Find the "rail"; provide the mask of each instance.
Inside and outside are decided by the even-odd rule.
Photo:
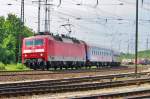
[[[73,91],[90,90],[95,89],[108,88],[122,86],[132,85],[137,84],[141,84],[150,82],[150,81],[149,77],[143,78],[135,78],[134,72],[129,74],[112,75],[102,76],[87,77],[77,78],[68,79],[50,80],[36,81],[32,82],[14,83],[4,84],[0,84],[0,96],[15,95],[29,94],[48,93],[65,92]],[[122,78],[124,77],[133,77],[133,79],[127,80],[122,80],[116,81],[110,80],[105,82],[101,82],[100,80],[105,79]],[[139,73],[137,74],[141,76],[144,75],[148,75],[146,74],[150,72],[142,72],[144,73]],[[97,82],[98,81],[100,82]]]

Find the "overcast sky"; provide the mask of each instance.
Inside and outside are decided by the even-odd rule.
[[[61,6],[57,7],[58,3],[59,4],[58,0],[49,0],[52,5],[53,3],[53,6],[51,6],[51,12],[50,16],[51,22],[50,28],[51,32],[52,32],[56,34],[67,34],[68,32],[60,25],[66,24],[68,23],[68,19],[69,19],[69,23],[72,24],[71,29],[72,27],[72,31],[71,36],[73,36],[79,39],[87,41],[87,42],[96,44],[109,47],[125,52],[134,52],[135,28],[135,1],[137,0],[99,0],[99,3],[96,7],[96,0],[62,0]],[[146,48],[146,44],[148,38],[150,44],[150,1],[148,0],[144,0],[143,5],[142,4],[141,0],[139,0],[139,49],[144,51],[147,47]],[[32,2],[31,0],[25,0],[25,25],[31,28],[35,31],[37,31],[37,4]],[[7,16],[8,13],[13,13],[20,17],[20,0],[0,0],[1,1],[0,6],[0,16]],[[41,31],[45,30],[44,29],[44,5],[42,6],[41,15]],[[8,4],[12,4],[13,5],[8,5]],[[150,49],[150,45],[149,43],[149,47]],[[128,51],[128,47],[129,45],[129,49]]]

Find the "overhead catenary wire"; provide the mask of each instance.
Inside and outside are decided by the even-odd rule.
[[[133,28],[135,24],[134,22],[135,22],[134,18],[127,18],[124,16],[117,13],[118,14],[114,14],[114,10],[111,11],[102,9],[102,6],[106,6],[110,7],[112,6],[114,8],[115,6],[119,7],[118,5],[113,5],[115,4],[119,4],[119,1],[121,2],[120,3],[124,3],[124,5],[120,7],[122,7],[123,7],[127,5],[134,7],[136,2],[128,0],[113,0],[114,1],[118,1],[118,3],[100,3],[104,1],[103,0],[99,0],[98,3],[97,7],[94,7],[95,3],[96,5],[97,0],[95,0],[92,4],[84,3],[89,1],[84,0],[80,0],[79,2],[76,0],[72,0],[66,1],[68,0],[62,0],[61,2],[61,6],[59,6],[58,10],[59,16],[62,16],[66,18],[71,18],[71,20],[77,21],[82,24],[81,25],[81,26],[84,25],[97,24],[98,27],[98,24],[100,28],[104,28],[105,30],[104,26],[106,25],[106,26],[110,24],[115,25],[119,24],[118,25],[119,29],[121,28],[125,28],[129,29],[130,32],[134,30],[130,29],[131,26]],[[139,21],[139,25],[143,25],[147,27],[147,28],[149,27],[148,24],[150,23],[149,19],[140,18]],[[140,9],[143,9],[148,8],[146,9],[150,8],[146,6],[148,1],[143,0],[143,7],[140,7]],[[25,3],[26,5],[30,5],[36,7],[38,6],[33,4],[32,3],[30,0],[26,0]],[[86,15],[82,14],[82,12],[85,13],[83,10],[86,6],[86,8],[91,11],[87,11],[86,10]],[[55,25],[57,24],[57,20],[53,19],[51,19],[51,21],[54,20],[56,24],[53,25]],[[50,17],[57,16],[58,14],[55,14],[55,11],[54,14]],[[67,10],[63,10],[65,9],[65,6],[69,6]],[[97,11],[99,15],[95,15],[97,14],[93,12],[95,11]],[[70,7],[71,6],[76,6],[76,8]],[[87,27],[89,28],[94,29],[93,27]],[[76,13],[75,14],[71,14],[75,12],[76,9]],[[77,3],[80,3],[80,5],[77,5]],[[93,11],[89,9],[95,9]],[[115,27],[113,31],[115,31],[116,28]],[[17,3],[17,5],[19,5],[21,4]],[[15,1],[18,2],[19,2],[19,0]],[[60,12],[65,12],[63,13],[59,13]],[[142,13],[145,14],[145,12]],[[126,26],[126,27],[123,26],[127,25]],[[96,30],[97,32],[99,31],[97,30]],[[148,9],[147,12],[148,14]],[[50,21],[49,18],[48,20]],[[106,8],[108,7],[104,7]],[[32,16],[31,18],[33,18]],[[128,28],[127,26],[128,24]],[[117,10],[118,12],[118,9]],[[65,14],[67,15],[64,15]],[[41,18],[42,20],[42,17]]]

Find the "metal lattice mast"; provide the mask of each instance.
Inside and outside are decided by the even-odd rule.
[[[22,21],[21,25],[23,26],[24,24],[24,0],[21,0],[21,23]]]
[[[41,0],[39,0],[38,3],[39,3],[38,8],[38,34],[40,31],[40,20],[41,8]]]
[[[50,24],[51,26],[50,22],[51,24],[50,20],[51,22],[50,17],[50,6],[48,6],[48,30],[51,34],[50,29]]]
[[[18,36],[18,41],[19,39],[18,44],[18,54],[17,57],[18,55],[17,62],[19,62],[21,61],[21,35],[23,31],[24,21],[24,0],[21,0],[21,11],[20,22],[21,20],[20,27],[20,32]]]
[[[48,17],[47,14],[48,16],[48,11],[47,2],[49,1],[45,0],[45,32],[48,32]]]

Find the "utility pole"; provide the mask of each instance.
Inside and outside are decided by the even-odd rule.
[[[24,26],[24,0],[21,0],[21,23],[22,21],[21,25]]]
[[[127,54],[129,54],[129,52],[130,42],[128,38],[127,43]]]
[[[50,33],[50,24],[51,26],[50,22],[51,20],[50,19],[50,15],[51,7],[54,5],[51,3],[47,1],[49,0],[45,0],[45,5],[44,3],[45,7],[45,27],[44,25],[45,29],[45,33]],[[61,0],[60,0],[60,5],[59,3],[58,8],[61,4]],[[50,1],[53,2],[53,0]]]
[[[44,25],[45,29],[45,33],[50,33],[50,6],[54,4],[48,4],[48,0],[45,0],[45,5],[44,3],[45,7],[45,27]]]
[[[51,21],[50,18],[50,6],[48,6],[48,29],[50,33],[50,24],[51,26],[50,21]]]
[[[119,52],[121,52],[121,49],[120,51],[121,47],[121,42],[122,42],[120,38],[118,48]]]
[[[137,65],[138,51],[138,0],[136,0],[136,29],[135,33],[136,31],[135,36],[135,75],[137,75]]]
[[[48,7],[46,6],[48,6],[47,2],[49,1],[47,0],[45,0],[45,32],[49,32],[48,29],[48,15],[47,17],[48,13]]]
[[[41,0],[39,0],[38,3],[39,3],[38,6],[38,34],[40,31],[40,19],[41,7]]]
[[[147,36],[146,43],[146,50],[148,50],[149,46],[149,41],[148,37],[150,36]]]
[[[45,2],[43,0],[40,0],[36,1],[32,1],[32,3],[38,3],[38,26],[37,33],[40,33],[41,29],[41,8],[42,2]]]
[[[43,6],[44,5],[45,6],[45,13],[44,13],[45,14],[45,20],[44,21],[46,22],[44,23],[44,29],[45,29],[44,32],[46,33],[46,32],[50,32],[50,6],[54,4],[48,4],[48,0],[38,0],[38,1],[32,1],[34,3],[38,2],[38,34],[41,31],[41,6]],[[59,4],[56,6],[59,7],[61,5],[61,0],[59,0]],[[51,0],[52,2],[53,0]],[[43,3],[40,2],[43,2]],[[43,3],[45,3],[43,4]]]
[[[24,0],[21,0],[21,11],[20,22],[21,20],[20,27],[20,32],[18,36],[18,52],[17,56],[18,54],[17,62],[19,63],[21,60],[21,46],[22,40],[21,39],[21,35],[23,31],[24,23]]]
[[[44,31],[46,33],[46,32],[50,32],[50,6],[54,4],[48,4],[48,0],[38,0],[38,1],[32,1],[34,3],[35,2],[35,3],[38,2],[38,33],[41,31],[41,7],[43,5],[45,6],[45,13],[44,14],[45,14],[45,20],[44,19],[45,23],[44,23],[44,28],[45,30]],[[59,4],[56,6],[59,7],[61,5],[61,0],[59,0]],[[41,3],[42,1],[43,3]],[[50,0],[53,1],[53,0]],[[45,3],[43,4],[43,3]]]
[[[99,3],[99,0],[96,0],[96,4],[95,7],[97,7]]]

